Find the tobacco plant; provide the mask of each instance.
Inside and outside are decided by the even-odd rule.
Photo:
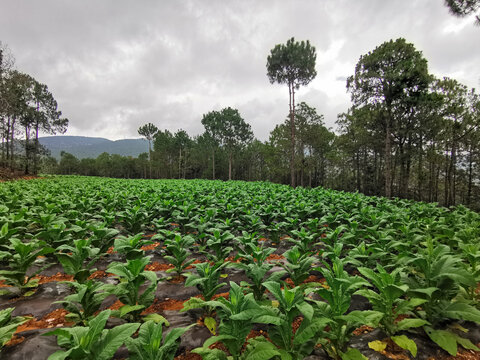
[[[357,276],[351,276],[343,269],[343,262],[339,259],[334,259],[332,266],[324,262],[324,267],[319,267],[315,269],[320,271],[325,279],[325,284],[315,289],[307,288],[304,292],[309,293],[313,291],[319,295],[325,301],[318,301],[310,300],[315,306],[317,312],[321,318],[328,319],[330,330],[320,333],[318,337],[318,341],[332,359],[347,359],[355,354],[356,358],[362,358],[359,350],[347,348],[347,344],[356,328],[363,325],[376,326],[383,315],[381,312],[373,311],[354,311],[348,312],[351,305],[352,294],[361,287],[370,285],[365,280]]]
[[[405,335],[394,336],[399,332],[413,328],[421,327],[429,323],[425,320],[413,317],[413,310],[427,301],[425,299],[415,298],[404,299],[404,297],[409,290],[408,285],[402,283],[400,273],[401,269],[399,268],[389,273],[381,266],[377,265],[376,272],[368,268],[359,267],[358,271],[376,288],[376,292],[370,289],[362,289],[357,291],[356,294],[366,297],[372,305],[373,310],[377,311],[382,314],[379,321],[379,325],[384,332],[399,346],[411,352],[414,357],[417,355],[417,347],[414,341],[410,339]],[[397,318],[403,315],[408,316],[402,320],[397,322]]]
[[[49,356],[48,360],[61,360],[65,359],[76,360],[110,360],[121,345],[132,335],[133,335],[140,325],[139,323],[129,323],[117,326],[111,329],[104,329],[106,323],[111,314],[111,310],[104,310],[91,320],[88,327],[77,326],[70,328],[62,328],[43,334],[46,336],[57,336],[58,345],[66,349],[58,351]]]
[[[101,254],[100,253],[100,249],[91,247],[91,240],[87,239],[73,240],[73,246],[63,245],[57,248],[57,252],[55,254],[60,263],[61,263],[65,273],[74,276],[74,279],[80,283],[84,283],[95,270],[93,266]]]
[[[174,358],[180,343],[180,337],[193,326],[193,324],[184,328],[173,328],[163,339],[163,323],[156,323],[150,320],[140,326],[139,332],[137,338],[127,338],[125,344],[129,352],[129,360],[173,360]]]
[[[243,289],[234,282],[230,282],[229,300],[225,299],[221,297],[217,300],[207,302],[203,305],[216,309],[221,322],[218,328],[218,335],[211,337],[203,344],[202,348],[198,348],[192,351],[201,355],[203,359],[223,359],[227,360],[227,355],[223,351],[216,349],[210,349],[209,346],[216,342],[220,342],[224,344],[233,360],[245,359],[249,356],[253,356],[250,348],[248,352],[242,351],[248,335],[252,328],[253,324],[250,319],[233,319],[236,314],[261,311],[260,306],[256,303],[251,294],[243,295]],[[273,344],[266,345],[265,341],[257,343],[266,353],[257,359],[269,359],[276,355],[280,355]]]
[[[12,238],[11,237],[9,246],[5,246],[7,251],[0,252],[0,260],[8,262],[8,270],[0,270],[0,279],[6,282],[6,284],[18,287],[23,294],[29,288],[35,287],[38,285],[38,281],[34,277],[52,264],[46,264],[33,273],[27,276],[28,269],[36,262],[38,257],[53,253],[55,250],[47,245],[44,241],[32,240],[28,243],[24,243],[18,239]]]
[[[119,317],[125,317],[132,318],[136,320],[140,318],[140,314],[142,310],[148,307],[153,303],[158,281],[157,275],[151,271],[144,271],[150,260],[149,256],[132,260],[127,260],[127,263],[113,263],[108,267],[107,271],[114,274],[120,281],[118,285],[108,284],[103,287],[108,292],[115,295],[124,304],[119,310]],[[146,286],[142,291],[140,290],[144,283]]]
[[[143,233],[139,233],[135,235],[128,237],[121,236],[115,239],[114,244],[114,250],[121,254],[124,254],[127,260],[139,259],[143,257],[145,253],[140,247],[154,243],[150,240],[143,239]]]
[[[13,317],[11,316],[12,312],[16,309],[12,308],[7,308],[0,311],[0,351],[5,344],[11,339],[18,327],[20,325],[27,321],[30,318],[24,317],[19,317],[21,316]]]
[[[275,282],[266,282],[264,285],[272,294],[278,303],[278,307],[270,306],[261,306],[255,309],[248,309],[230,317],[230,319],[238,321],[250,321],[254,323],[261,323],[269,325],[268,331],[269,337],[277,347],[282,359],[286,359],[299,360],[311,354],[316,343],[316,335],[329,323],[328,319],[320,317],[315,313],[315,309],[305,301],[303,291],[299,286],[292,289],[285,288],[282,290],[279,283]],[[295,333],[293,331],[293,323],[298,317],[303,317],[301,324]]]
[[[194,259],[186,260],[190,253],[187,249],[191,247],[194,243],[194,239],[190,236],[182,236],[177,234],[173,240],[165,242],[166,246],[166,252],[170,254],[165,256],[165,259],[169,261],[175,267],[166,271],[168,272],[175,271],[179,277],[182,275],[185,269],[193,263]]]
[[[75,293],[67,296],[62,300],[56,302],[61,304],[69,313],[66,317],[68,320],[77,323],[81,323],[88,326],[88,322],[94,317],[95,313],[99,311],[103,301],[110,294],[105,291],[105,285],[99,281],[90,280],[84,283],[72,282],[64,282],[68,285],[75,289]]]
[[[299,285],[308,278],[312,269],[312,264],[314,263],[315,259],[307,254],[303,254],[297,246],[295,246],[284,253],[287,263],[279,263],[279,265],[285,269],[295,286]]]

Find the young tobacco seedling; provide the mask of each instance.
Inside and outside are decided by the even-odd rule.
[[[76,360],[110,360],[114,355],[118,348],[132,335],[133,335],[140,325],[139,323],[129,323],[117,326],[111,329],[104,329],[106,323],[111,314],[111,310],[104,310],[91,320],[88,327],[74,326],[76,327],[57,329],[43,335],[46,336],[57,336],[58,345],[66,349],[58,351],[49,356],[48,360],[61,360],[65,359]]]
[[[198,308],[202,307],[205,301],[210,301],[217,291],[217,290],[226,285],[225,283],[219,283],[219,279],[222,271],[229,263],[229,262],[211,265],[209,262],[201,263],[195,265],[198,274],[188,274],[185,283],[185,287],[196,286],[202,294],[204,298],[204,300],[194,297],[185,302],[182,311],[186,311],[194,308]],[[207,306],[207,313],[211,314],[214,310]]]
[[[318,338],[318,343],[320,343],[330,357],[334,359],[364,359],[363,355],[356,349],[351,348],[347,350],[346,345],[350,339],[354,330],[358,327],[362,325],[376,326],[383,314],[376,311],[352,311],[347,314],[347,312],[350,307],[352,294],[361,287],[370,285],[365,280],[357,276],[350,276],[343,268],[343,262],[339,259],[334,259],[332,266],[324,263],[324,267],[319,267],[314,270],[321,271],[326,280],[326,285],[315,289],[314,291],[326,301],[319,301],[309,300],[316,305],[316,311],[320,314],[320,318],[329,319],[330,330],[322,332]],[[305,292],[310,293],[312,289],[307,288]]]
[[[124,304],[119,310],[119,316],[132,318],[136,320],[140,318],[141,311],[149,306],[153,303],[158,281],[157,275],[151,271],[144,271],[145,267],[150,261],[149,256],[132,260],[127,260],[127,263],[113,263],[108,267],[107,271],[116,275],[120,282],[116,285],[110,284],[104,285],[104,289],[108,292],[117,296],[120,301]],[[148,284],[141,294],[140,289],[147,281]]]
[[[184,328],[174,328],[163,338],[163,331],[162,329],[163,323],[156,323],[150,320],[141,325],[139,331],[137,338],[127,338],[125,344],[130,353],[129,360],[173,360],[180,344],[180,338],[185,332],[191,328],[194,324]]]
[[[273,343],[278,347],[278,351],[282,359],[300,360],[312,353],[316,342],[316,335],[329,323],[328,319],[316,315],[313,307],[305,301],[304,295],[302,290],[299,286],[292,289],[285,288],[282,290],[279,283],[275,282],[267,282],[263,285],[272,293],[278,303],[278,307],[266,306],[261,306],[255,309],[247,309],[235,315],[230,316],[230,319],[238,321],[240,320],[245,321],[249,320],[253,323],[261,323],[269,325],[268,334]],[[303,316],[302,323],[295,333],[293,333],[293,322],[299,316]]]
[[[15,332],[18,326],[25,322],[30,318],[16,316],[18,317],[12,317],[11,315],[15,308],[7,308],[0,311],[0,351],[5,344],[11,339]]]
[[[67,245],[63,245],[57,248],[57,252],[55,254],[60,263],[61,263],[65,273],[74,276],[74,279],[80,283],[84,283],[88,278],[96,269],[92,268],[95,263],[101,254],[100,253],[100,249],[91,247],[91,241],[88,239],[80,239],[78,240],[74,240],[74,246]]]
[[[127,260],[130,260],[142,258],[145,254],[141,248],[142,246],[152,244],[153,242],[149,240],[143,240],[143,233],[139,233],[135,235],[128,237],[121,236],[115,239],[114,244],[114,249],[119,253],[125,255]]]
[[[263,282],[270,281],[278,282],[286,273],[285,271],[278,271],[273,273],[267,278],[265,278],[266,274],[273,268],[273,265],[266,262],[266,258],[274,252],[274,248],[264,248],[250,243],[245,250],[240,256],[244,258],[247,261],[240,263],[234,263],[230,266],[244,270],[246,275],[253,284],[243,283],[241,284],[252,291],[256,301],[260,301],[263,299],[266,288],[264,287]],[[248,247],[250,250],[246,250]]]
[[[123,211],[118,214],[118,216],[122,224],[125,228],[130,234],[137,234],[142,231],[144,224],[148,222],[148,215],[142,206],[138,205],[128,208],[128,207]]]
[[[193,263],[194,259],[186,261],[186,260],[190,253],[187,249],[191,247],[194,243],[194,239],[190,236],[183,236],[176,234],[174,239],[166,243],[166,252],[170,254],[163,257],[170,262],[175,267],[166,271],[168,272],[176,272],[178,276],[182,275],[185,269]]]
[[[203,344],[202,348],[198,348],[192,351],[201,355],[203,359],[227,359],[225,352],[215,349],[210,349],[209,346],[216,342],[220,342],[224,344],[230,353],[232,360],[239,360],[245,358],[245,353],[241,350],[246,341],[247,336],[251,331],[253,324],[250,319],[242,320],[237,320],[231,319],[234,315],[249,311],[261,311],[261,309],[252,297],[252,294],[244,295],[243,289],[234,282],[230,282],[229,301],[222,297],[217,300],[207,302],[203,305],[217,309],[217,313],[221,320],[218,330],[219,334],[210,338]],[[270,343],[270,353],[268,357],[263,357],[258,359],[269,359],[276,355],[281,355],[276,351],[271,351],[276,349],[274,345]]]
[[[118,235],[119,231],[115,229],[108,227],[106,223],[93,223],[88,226],[89,231],[92,231],[92,236],[90,237],[91,245],[95,248],[100,248],[99,254],[105,254],[109,248],[113,245],[115,237]]]
[[[280,266],[284,268],[289,275],[295,286],[299,286],[304,281],[308,278],[312,269],[312,265],[315,260],[314,258],[302,253],[297,246],[295,246],[284,253],[287,263],[279,263]]]
[[[90,280],[85,283],[71,282],[64,282],[75,289],[76,293],[66,296],[63,300],[55,302],[60,304],[70,313],[65,317],[70,321],[86,325],[100,308],[104,299],[110,294],[107,292],[103,292],[104,288],[104,284],[100,282]]]
[[[395,320],[401,315],[413,315],[412,311],[427,301],[426,300],[417,298],[410,298],[407,300],[403,298],[408,290],[408,285],[403,284],[400,279],[400,268],[388,273],[381,265],[377,265],[377,271],[361,267],[357,269],[362,275],[370,281],[372,285],[376,288],[377,292],[369,289],[360,289],[355,294],[361,295],[367,298],[372,305],[373,310],[377,311],[382,314],[379,324],[383,331],[400,347],[410,351],[415,358],[417,351],[417,347],[414,341],[410,339],[405,335],[394,336],[400,331],[423,326],[429,323],[425,320],[416,318],[406,318],[398,322]]]
[[[306,230],[303,226],[300,231],[298,230],[294,230],[290,232],[293,237],[292,237],[287,240],[293,243],[299,250],[302,255],[308,256],[312,254],[314,249],[314,246],[316,242],[316,235]]]
[[[18,239],[12,238],[10,240],[10,245],[6,247],[8,251],[0,252],[0,260],[7,261],[9,270],[0,270],[0,279],[6,282],[6,284],[18,287],[23,294],[28,288],[36,287],[39,282],[32,278],[45,269],[51,265],[48,264],[38,270],[34,273],[28,276],[26,275],[27,271],[35,262],[38,256],[42,256],[54,252],[55,250],[47,245],[44,241],[32,240],[28,243],[24,243]]]
[[[207,252],[206,253],[207,258],[211,261],[218,263],[222,263],[230,254],[233,250],[232,246],[228,246],[229,242],[235,237],[228,231],[223,231],[223,232],[218,229],[213,229],[213,234],[211,238],[207,240],[207,248],[213,250],[213,253]]]

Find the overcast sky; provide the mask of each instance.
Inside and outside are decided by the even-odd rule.
[[[181,128],[193,136],[202,133],[201,117],[204,113],[229,106],[237,108],[259,139],[266,140],[274,126],[284,120],[288,112],[288,89],[286,85],[270,84],[266,74],[266,59],[272,47],[293,37],[298,40],[309,40],[317,49],[317,78],[298,92],[297,101],[305,101],[324,115],[327,126],[334,128],[337,114],[346,111],[350,105],[350,98],[346,91],[346,77],[352,74],[359,57],[387,40],[403,37],[423,52],[432,74],[452,77],[471,87],[480,87],[480,27],[473,25],[473,18],[461,19],[451,16],[441,0],[204,0],[127,0],[0,0],[0,41],[8,46],[16,59],[16,68],[35,77],[39,81],[48,85],[70,123],[67,135],[95,136],[116,139],[138,137],[137,128],[150,121],[160,128],[175,131]]]

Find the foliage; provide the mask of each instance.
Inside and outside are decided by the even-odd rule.
[[[91,320],[88,327],[77,326],[72,328],[65,328],[59,329],[46,333],[45,335],[57,336],[58,345],[66,349],[65,351],[60,350],[49,356],[48,360],[74,359],[103,360],[110,360],[118,348],[137,330],[140,325],[139,323],[129,323],[117,326],[112,329],[104,329],[106,323],[111,313],[111,310],[104,310]]]
[[[14,317],[11,316],[12,312],[16,309],[12,308],[7,308],[0,311],[0,351],[4,345],[11,339],[17,328],[21,324],[28,320],[28,318],[18,316]]]

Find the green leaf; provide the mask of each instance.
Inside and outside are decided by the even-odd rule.
[[[410,319],[406,318],[397,323],[397,329],[398,331],[405,330],[412,328],[420,327],[425,325],[429,323],[425,320],[419,319]]]
[[[442,314],[446,317],[463,320],[472,321],[480,324],[480,311],[474,307],[468,304],[461,302],[453,302],[448,305],[444,310],[443,308]]]
[[[268,360],[276,356],[279,356],[280,354],[276,347],[271,343],[267,341],[263,341],[265,342],[256,342],[254,347],[253,350],[246,355],[245,360]]]
[[[133,335],[140,325],[139,323],[133,323],[131,324],[125,324],[117,326],[110,330],[108,332],[97,345],[94,350],[95,355],[95,360],[110,360],[113,356],[118,348],[124,343],[126,339]]]
[[[456,338],[454,334],[448,331],[444,330],[435,330],[426,326],[425,330],[430,339],[440,346],[443,349],[453,356],[457,355],[457,342]]]
[[[159,314],[155,313],[151,313],[153,314],[149,314],[143,317],[144,322],[148,321],[152,321],[156,323],[157,324],[162,324],[168,327],[170,324],[167,319]]]
[[[400,347],[404,349],[409,351],[413,356],[414,357],[416,357],[417,353],[417,346],[415,342],[404,335],[400,335],[398,336],[391,336],[391,339]]]
[[[387,346],[387,343],[383,341],[377,340],[369,342],[368,341],[368,345],[372,350],[382,353],[380,352],[384,351]]]
[[[145,308],[145,306],[143,305],[124,305],[119,309],[120,313],[120,317],[122,317],[122,318],[126,315],[131,312],[137,311]]]
[[[368,360],[368,358],[363,355],[358,349],[352,348],[348,348],[347,352],[344,353],[340,352],[340,356],[342,360]]]

